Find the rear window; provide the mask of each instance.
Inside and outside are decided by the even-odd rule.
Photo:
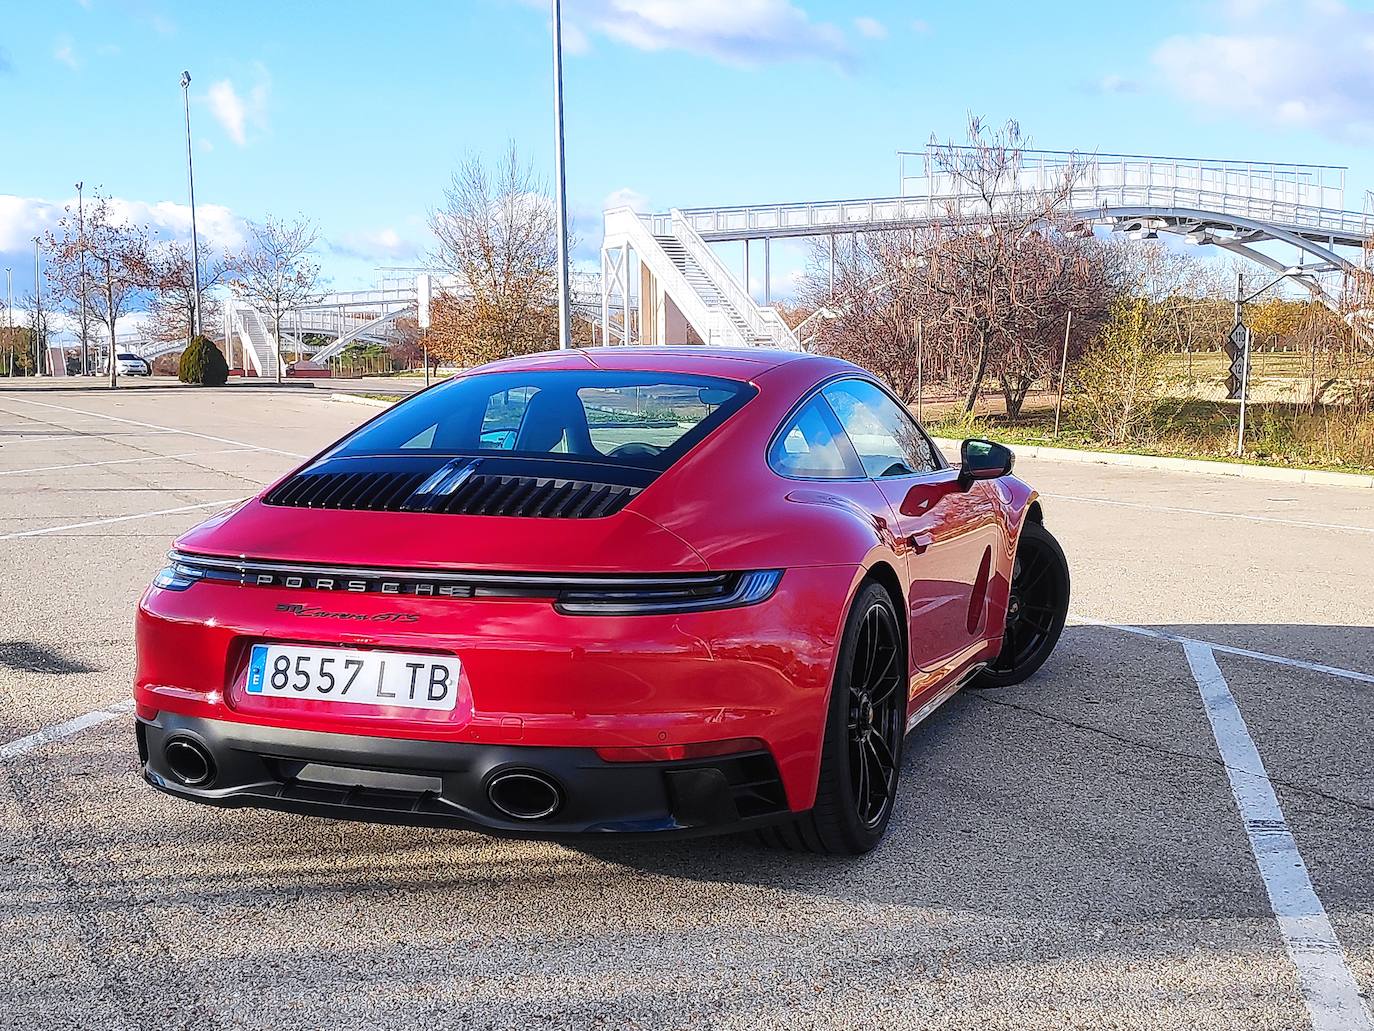
[[[400,455],[482,455],[577,460],[662,471],[727,419],[756,393],[748,384],[711,377],[656,373],[629,373],[588,370],[549,370],[476,375],[449,382],[404,402],[346,440],[329,457]]]

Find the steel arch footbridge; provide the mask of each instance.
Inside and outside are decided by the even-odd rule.
[[[779,330],[771,314],[771,244],[774,239],[829,238],[832,275],[836,240],[842,236],[930,226],[959,215],[986,214],[986,201],[964,182],[940,169],[932,151],[900,153],[900,194],[877,198],[678,209],[666,214],[639,215],[625,208],[608,211],[602,261],[603,302],[633,297],[637,278],[642,343],[679,343],[683,335],[711,342],[806,346],[809,326]],[[1003,191],[1009,195],[1067,190],[1071,219],[1085,232],[1099,226],[1149,239],[1168,232],[1196,245],[1216,246],[1296,281],[1318,301],[1338,311],[1343,280],[1364,269],[1363,250],[1370,245],[1374,214],[1346,210],[1344,167],[1055,151],[1023,151]],[[748,291],[750,243],[761,240],[765,257],[762,304]],[[744,243],[742,280],[715,254],[713,244]],[[1297,261],[1280,261],[1271,244],[1294,248]],[[632,332],[622,327],[620,342],[629,342]],[[630,273],[633,259],[638,258],[639,276]]]

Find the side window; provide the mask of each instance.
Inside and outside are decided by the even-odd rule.
[[[787,477],[832,479],[857,478],[864,475],[858,459],[831,410],[822,397],[817,395],[804,405],[778,435],[769,452],[769,463],[775,472]]]
[[[523,386],[504,390],[489,396],[480,431],[479,446],[485,449],[512,450],[531,398],[538,391],[534,387]]]
[[[838,381],[822,389],[822,393],[832,408],[858,455],[866,475],[875,478],[907,475],[936,471],[940,466],[929,440],[913,420],[884,392],[872,383],[854,379]]]

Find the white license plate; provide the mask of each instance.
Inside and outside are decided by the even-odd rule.
[[[460,661],[428,654],[338,649],[287,645],[255,645],[252,649],[246,688],[250,694],[346,703],[450,711],[456,708],[460,669]]]

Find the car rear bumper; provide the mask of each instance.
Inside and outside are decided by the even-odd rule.
[[[860,571],[838,566],[788,571],[774,597],[758,605],[705,612],[631,617],[562,615],[545,599],[422,599],[371,594],[314,600],[322,592],[200,583],[185,591],[149,590],[137,617],[137,666],[134,689],[138,715],[151,730],[174,718],[194,718],[243,736],[300,733],[315,741],[343,742],[335,757],[345,765],[397,748],[453,747],[453,756],[476,755],[485,747],[596,757],[596,749],[688,746],[745,738],[760,739],[776,764],[790,810],[805,810],[814,802],[833,662],[847,597]],[[275,643],[433,653],[461,661],[459,700],[452,712],[304,702],[246,692],[247,660],[254,644]],[[412,757],[402,767],[425,768]]]
[[[533,747],[368,737],[235,723],[167,713],[137,721],[138,746],[145,779],[157,789],[191,801],[229,807],[258,807],[347,820],[468,829],[531,837],[609,833],[720,833],[765,825],[790,814],[776,765],[767,751],[675,762],[609,763],[587,748]],[[496,778],[515,771],[536,773],[557,788],[558,806],[540,818],[514,818],[494,805],[489,791]],[[192,787],[180,779],[167,749],[189,743],[209,757],[209,779]]]

